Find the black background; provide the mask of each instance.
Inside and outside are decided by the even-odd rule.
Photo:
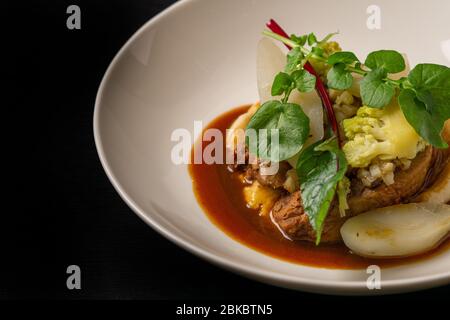
[[[42,1],[10,2],[1,10],[2,20],[6,22],[2,50],[8,57],[4,59],[4,94],[9,98],[3,106],[2,128],[3,134],[3,184],[7,192],[3,192],[1,253],[0,298],[115,299],[238,299],[243,298],[272,300],[289,297],[298,301],[325,299],[332,300],[341,298],[314,295],[282,289],[258,283],[220,269],[182,250],[152,230],[133,213],[118,196],[109,182],[100,164],[94,145],[92,123],[95,96],[102,77],[114,55],[131,35],[150,18],[174,2],[170,0],[124,1]],[[382,298],[393,300],[409,298],[432,299],[449,297],[449,286],[421,292]],[[82,289],[69,291],[66,287],[66,267],[71,264],[80,265],[82,272]],[[71,3],[81,6],[81,30],[67,30],[66,25],[66,9]]]

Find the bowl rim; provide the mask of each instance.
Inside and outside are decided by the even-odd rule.
[[[383,280],[382,285],[382,290],[368,290],[365,281],[349,281],[323,280],[282,274],[274,271],[270,271],[257,267],[251,267],[243,263],[226,259],[215,253],[198,247],[194,244],[160,225],[148,215],[133,200],[120,183],[114,174],[106,157],[100,133],[100,116],[104,91],[111,76],[113,70],[134,41],[144,32],[166,17],[181,10],[185,7],[205,0],[179,0],[150,19],[139,28],[124,44],[112,60],[102,78],[96,97],[93,116],[93,127],[94,139],[98,155],[102,166],[110,182],[123,201],[147,224],[164,237],[182,248],[199,257],[221,267],[263,282],[283,287],[312,292],[319,292],[323,293],[327,291],[340,294],[384,294],[394,292],[404,292],[418,290],[450,283],[450,272],[429,275],[396,280]],[[318,270],[323,269],[309,266],[300,265]],[[273,257],[271,258],[290,263]],[[241,245],[245,245],[237,241]]]

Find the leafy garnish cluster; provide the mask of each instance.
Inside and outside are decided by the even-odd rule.
[[[312,91],[321,80],[316,78],[315,73],[308,61],[313,60],[324,63],[328,66],[327,87],[342,90],[350,88],[354,81],[354,73],[362,77],[360,84],[361,99],[364,105],[374,108],[383,108],[396,98],[407,121],[423,139],[433,146],[440,148],[448,147],[440,135],[445,121],[450,118],[450,70],[447,66],[432,64],[419,64],[406,77],[396,80],[390,76],[405,70],[405,61],[401,54],[392,50],[381,50],[370,53],[362,64],[353,52],[341,51],[328,55],[323,46],[335,33],[329,34],[319,42],[313,33],[301,36],[291,35],[289,38],[275,22],[271,21],[276,32],[264,31],[264,35],[280,41],[290,48],[284,72],[278,73],[274,79],[271,92],[272,96],[283,96],[280,100],[266,101],[250,120],[247,129],[279,129],[279,143],[277,147],[277,159],[271,156],[270,145],[258,143],[249,146],[250,152],[273,161],[280,161],[288,159],[301,152],[296,167],[300,183],[303,206],[312,226],[316,232],[316,244],[320,242],[324,222],[336,193],[338,193],[339,209],[342,215],[348,207],[346,201],[346,196],[349,191],[349,183],[345,175],[348,165],[341,147],[337,131],[327,130],[323,141],[319,141],[303,149],[305,143],[309,135],[310,127],[309,119],[298,104],[288,103],[289,97],[293,90],[304,92]]]
[[[264,159],[281,161],[289,159],[298,153],[301,149],[309,136],[309,119],[298,104],[292,103],[288,103],[289,98],[294,89],[300,92],[309,92],[315,89],[316,81],[316,77],[305,69],[305,65],[308,61],[308,59],[320,56],[324,54],[321,46],[327,42],[333,34],[328,35],[322,41],[318,41],[313,33],[299,37],[292,35],[293,40],[287,40],[294,46],[287,55],[287,61],[284,72],[277,73],[272,85],[271,92],[272,96],[282,96],[281,100],[271,100],[264,103],[250,121],[246,129],[255,129],[257,134],[257,140],[262,142],[261,143],[249,145],[250,152]],[[276,149],[270,149],[270,143],[268,144],[260,138],[260,129],[265,129],[270,132],[271,129],[279,129],[279,143]],[[282,39],[287,39],[274,33],[270,33],[275,37]],[[307,43],[310,49],[304,47]],[[296,41],[304,45],[297,45]],[[273,159],[276,154],[277,159]],[[267,138],[266,134],[263,138]]]
[[[311,225],[316,232],[316,244],[320,243],[321,236],[325,219],[335,195],[338,184],[344,177],[347,169],[347,163],[344,153],[339,147],[336,138],[334,137],[323,142],[319,141],[311,145],[304,149],[297,163],[296,168],[300,184],[303,208],[308,216]]]

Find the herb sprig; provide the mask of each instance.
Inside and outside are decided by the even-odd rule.
[[[310,128],[309,119],[303,111],[300,105],[293,103],[288,103],[289,97],[294,90],[301,92],[311,92],[315,88],[317,79],[315,75],[305,69],[305,65],[313,54],[308,53],[306,56],[302,51],[300,46],[289,51],[287,57],[287,61],[284,72],[279,72],[275,77],[271,89],[271,96],[282,96],[281,100],[270,100],[264,103],[252,118],[247,126],[247,129],[254,129],[257,134],[257,143],[248,142],[249,151],[264,159],[274,161],[281,161],[291,158],[301,150],[310,133]],[[318,41],[314,34],[310,34],[297,38],[300,42],[316,48],[327,39],[329,39],[330,35],[325,38],[322,42]],[[268,135],[266,130],[277,129],[280,137],[277,145],[271,147],[267,141]],[[262,133],[260,129],[266,129]]]
[[[341,149],[341,141],[337,123],[327,90],[309,61],[313,59],[328,65],[327,87],[339,90],[345,90],[352,87],[355,73],[363,77],[360,83],[362,103],[373,108],[384,108],[396,97],[406,119],[421,137],[433,146],[443,148],[448,146],[440,135],[445,121],[450,118],[450,69],[445,66],[433,64],[419,64],[406,77],[396,80],[391,75],[405,70],[405,62],[401,54],[393,50],[381,50],[370,53],[363,64],[353,52],[341,51],[328,55],[322,47],[335,33],[331,33],[319,42],[313,33],[298,36],[294,35],[288,36],[273,19],[266,25],[273,31],[263,31],[264,35],[280,41],[288,47],[287,61],[284,70],[276,75],[272,85],[271,96],[283,96],[280,100],[270,100],[263,104],[249,122],[247,129],[279,129],[279,145],[274,147],[260,142],[262,137],[258,136],[257,143],[249,145],[250,152],[272,161],[280,161],[288,159],[300,152],[296,168],[299,179],[303,205],[311,225],[316,232],[316,245],[320,242],[324,222],[333,200],[338,192],[339,209],[342,216],[348,208],[346,196],[349,191],[349,182],[345,175],[348,166],[345,155]],[[327,113],[329,129],[324,139],[317,142],[302,150],[304,144],[309,136],[310,126],[309,120],[299,104],[287,103],[292,91],[309,92],[315,87]],[[277,160],[272,156],[277,151]]]
[[[388,105],[396,95],[400,106],[408,122],[423,139],[435,147],[442,148],[448,147],[447,143],[442,139],[441,134],[445,121],[450,118],[450,69],[446,66],[434,64],[418,64],[407,76],[397,80],[393,79],[390,75],[401,72],[405,70],[405,62],[403,57],[399,52],[392,50],[379,50],[370,53],[362,64],[354,53],[347,51],[337,52],[327,57],[319,50],[305,48],[305,36],[292,36],[288,38],[281,36],[270,31],[264,31],[262,34],[280,41],[292,47],[293,56],[309,57],[327,64],[331,67],[327,75],[328,87],[339,90],[344,90],[351,87],[354,81],[352,73],[363,76],[360,86],[362,101],[364,105],[375,108],[382,108]]]
[[[323,228],[323,224],[335,195],[337,187],[343,178],[347,169],[347,163],[344,154],[340,148],[341,143],[339,131],[333,108],[325,86],[308,60],[315,57],[324,56],[324,51],[322,47],[335,33],[330,34],[318,42],[316,35],[312,33],[298,37],[293,35],[294,43],[286,42],[289,50],[284,71],[277,74],[273,82],[271,90],[272,96],[282,96],[281,101],[271,100],[262,105],[249,122],[247,129],[279,129],[279,144],[269,151],[264,139],[258,133],[257,143],[248,143],[249,151],[264,158],[274,159],[268,153],[275,154],[277,150],[280,161],[291,157],[301,151],[296,167],[297,173],[300,178],[300,185],[304,207],[312,226],[316,232],[316,243],[319,244]],[[316,88],[322,101],[327,114],[330,130],[328,130],[326,136],[328,140],[317,142],[302,151],[303,146],[310,132],[309,119],[304,114],[300,105],[287,102],[293,90],[301,92],[309,92]],[[272,20],[266,25],[282,37],[288,36],[275,21]],[[299,42],[302,46],[292,48],[288,45]],[[307,43],[310,49],[303,48]],[[345,208],[344,203],[341,207]]]
[[[319,141],[306,148],[302,153],[296,165],[296,169],[300,184],[303,208],[309,219],[311,225],[316,232],[316,244],[320,243],[324,222],[336,193],[337,185],[345,176],[347,168],[347,162],[344,153],[339,147],[335,137],[333,137],[323,142]]]

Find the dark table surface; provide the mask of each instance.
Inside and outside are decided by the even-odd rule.
[[[173,0],[55,1],[10,2],[2,13],[7,22],[7,46],[2,46],[12,57],[6,61],[7,76],[10,80],[5,93],[12,99],[3,107],[7,113],[3,118],[5,160],[3,185],[8,188],[2,213],[2,246],[0,294],[1,298],[166,299],[209,299],[264,298],[269,300],[282,298],[303,299],[333,298],[292,291],[261,284],[223,270],[184,251],[151,229],[128,208],[111,186],[100,164],[94,144],[92,122],[95,97],[101,79],[112,58],[129,37],[150,18],[174,2]],[[80,265],[82,272],[82,289],[69,291],[66,287],[66,267],[73,264]],[[82,25],[80,30],[67,30],[66,25],[66,9],[72,3],[81,7]],[[388,297],[388,299],[449,297],[449,287],[442,287],[417,293]]]

